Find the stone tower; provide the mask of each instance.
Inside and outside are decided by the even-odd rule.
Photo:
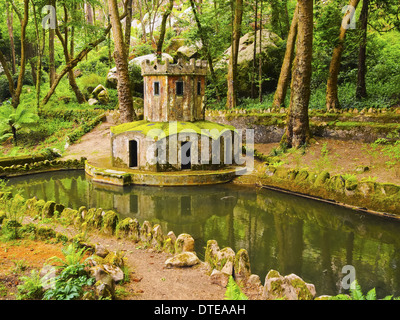
[[[208,66],[206,61],[196,61],[192,58],[188,64],[179,59],[176,64],[170,64],[168,60],[161,63],[157,62],[151,63],[148,59],[142,63],[142,75],[144,78],[144,119],[148,121],[155,122],[185,121],[192,122],[204,120],[204,102],[206,82],[206,77]]]

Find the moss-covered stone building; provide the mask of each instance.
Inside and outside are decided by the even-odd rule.
[[[204,120],[204,107],[207,66],[207,61],[196,61],[192,59],[188,64],[180,60],[175,64],[170,64],[169,61],[151,63],[145,60],[142,65],[142,74],[144,78],[144,120],[124,124],[111,128],[112,162],[113,167],[135,169],[158,172],[189,170],[214,170],[233,165],[238,156],[234,152],[241,152],[236,130],[233,126],[220,124]]]

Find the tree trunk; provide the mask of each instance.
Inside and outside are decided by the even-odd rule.
[[[291,90],[291,97],[286,130],[286,141],[281,141],[286,143],[289,148],[298,148],[306,143],[310,134],[309,126],[308,107],[310,96],[310,86],[312,70],[313,23],[313,0],[298,0],[298,26],[297,51],[293,70]]]
[[[289,18],[287,8],[287,0],[270,0],[271,10],[271,21],[272,31],[278,34],[281,38],[285,38],[289,31],[290,26],[289,23]]]
[[[361,24],[360,29],[361,27],[362,36],[360,45],[359,50],[358,69],[358,73],[356,93],[356,98],[358,99],[367,98],[366,79],[365,81],[366,73],[366,61],[367,39],[368,15],[369,0],[363,0],[363,5],[360,18]]]
[[[51,28],[49,30],[49,72],[50,88],[54,84],[56,76],[55,63],[55,50],[54,46],[55,34],[55,30]],[[50,0],[50,5],[54,6],[55,8],[55,0]]]
[[[259,53],[259,64],[258,68],[259,68],[258,72],[259,90],[259,101],[261,104],[263,100],[262,93],[262,86],[263,82],[262,77],[262,65],[263,67],[262,60],[262,44],[263,18],[263,5],[262,0],[260,2],[260,29],[259,46],[260,44]]]
[[[133,101],[131,91],[131,85],[129,79],[128,64],[124,39],[118,9],[117,0],[108,0],[112,28],[114,37],[115,50],[114,53],[114,58],[116,65],[118,77],[118,88],[117,86],[119,103],[120,119],[122,123],[130,122],[137,118],[133,108]]]
[[[7,22],[8,30],[10,41],[11,50],[12,60],[12,74],[15,74],[16,72],[16,57],[14,40],[13,23],[13,11],[9,9],[9,4],[10,3],[6,2],[7,16]]]
[[[68,21],[68,12],[66,7],[64,4],[64,14],[65,12],[64,21],[65,25],[64,32],[64,38],[62,35],[57,24],[56,30],[56,34],[60,41],[63,47],[64,55],[66,63],[67,64],[71,61],[70,50],[69,52],[68,45],[68,29],[67,25]],[[86,100],[84,96],[78,86],[76,82],[75,76],[72,68],[68,72],[68,78],[70,86],[74,93],[76,97],[79,104],[82,104],[86,102]]]
[[[254,25],[254,41],[253,60],[253,68],[251,82],[251,96],[253,99],[255,98],[256,84],[255,85],[256,79],[257,65],[256,61],[257,45],[257,39],[258,11],[258,0],[256,0],[255,3]]]
[[[197,26],[202,44],[206,51],[207,58],[208,64],[210,71],[211,77],[215,87],[216,97],[217,101],[220,102],[221,98],[219,93],[220,91],[218,87],[217,77],[216,77],[213,65],[213,60],[210,52],[207,38],[204,35],[202,26],[198,16],[197,10],[195,4],[193,0],[190,0],[190,2],[193,13]]]
[[[20,70],[16,89],[12,99],[12,106],[16,109],[18,106],[20,102],[20,97],[22,90],[23,83],[23,79],[25,74],[26,60],[26,49],[25,51],[26,45],[26,30],[29,19],[29,0],[24,0],[24,14],[22,19],[21,20],[21,36],[20,34],[21,42],[21,55]]]
[[[344,47],[344,42],[347,29],[342,26],[347,22],[346,21],[350,22],[351,16],[351,11],[348,9],[344,16],[342,25],[341,24],[338,45],[334,48],[330,65],[329,70],[329,75],[327,84],[326,99],[326,107],[328,111],[338,109],[340,108],[340,105],[338,95],[338,76],[340,69],[340,64],[343,51]],[[360,0],[350,0],[349,6],[356,8]]]
[[[237,85],[236,83],[237,79],[237,65],[239,44],[241,33],[241,27],[243,11],[243,0],[235,0],[234,5],[234,14],[233,23],[232,38],[231,55],[229,61],[227,81],[227,87],[228,87],[226,108],[231,109],[235,108],[237,103],[237,95],[236,91]]]
[[[157,44],[156,52],[157,58],[160,62],[162,59],[162,47],[164,42],[166,30],[166,25],[168,17],[171,14],[173,7],[174,0],[169,0],[169,5],[167,9],[164,13],[162,19],[160,32],[160,36],[158,41]]]
[[[296,7],[293,18],[288,37],[287,42],[286,50],[282,66],[277,88],[274,96],[273,107],[279,107],[284,106],[287,90],[289,84],[295,50],[296,41],[298,28],[298,8]]]
[[[127,2],[126,6],[127,16],[125,22],[125,35],[126,53],[127,57],[129,57],[131,36],[131,29],[133,12],[132,10],[133,0],[126,0]]]

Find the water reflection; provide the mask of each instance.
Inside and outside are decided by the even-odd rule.
[[[267,190],[233,185],[221,185],[217,186],[164,188],[152,187],[119,187],[95,184],[86,179],[84,173],[78,171],[44,174],[12,179],[11,183],[27,197],[36,196],[41,199],[54,201],[73,208],[83,206],[115,210],[123,217],[137,218],[141,223],[145,220],[160,224],[165,232],[172,230],[177,234],[184,232],[189,233],[196,239],[196,250],[201,257],[208,239],[216,239],[221,247],[229,246],[236,250],[243,248],[248,249],[253,273],[260,275],[262,282],[269,269],[277,269],[283,274],[295,273],[307,281],[315,284],[318,294],[339,294],[342,266],[350,264],[356,268],[357,278],[365,291],[375,287],[379,298],[388,294],[400,295],[399,272],[397,266],[400,260],[400,223],[362,214],[348,209]]]

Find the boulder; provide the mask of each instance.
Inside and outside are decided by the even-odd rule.
[[[176,240],[175,245],[175,251],[176,253],[189,252],[194,252],[194,240],[192,236],[188,234],[184,233],[182,234],[180,234]]]
[[[218,251],[216,257],[216,266],[217,270],[229,275],[233,275],[233,271],[235,259],[235,252],[229,247],[227,247],[223,249]]]
[[[161,250],[163,247],[164,240],[164,236],[160,225],[158,224],[154,226],[152,232],[152,241],[151,243],[154,248],[158,250]]]
[[[89,106],[91,106],[99,104],[99,101],[96,99],[92,98],[91,97],[88,101]]]
[[[185,46],[181,46],[176,52],[177,54],[177,58],[186,59],[184,60],[189,60],[193,58],[195,59],[198,58],[198,52],[201,47],[200,45],[200,48],[195,45],[188,45],[190,46],[184,45]]]
[[[152,235],[152,229],[151,225],[149,221],[144,221],[140,229],[140,239],[142,242],[150,244],[151,243]]]
[[[242,249],[237,252],[237,253],[235,257],[234,268],[234,276],[237,281],[243,280],[247,280],[251,275],[250,261],[249,256],[247,251],[248,250]]]
[[[100,92],[97,96],[97,98],[100,104],[105,105],[107,105],[109,102],[109,95],[107,90],[104,90]]]
[[[309,284],[303,281],[301,278],[294,274],[289,275],[284,277],[280,275],[278,271],[270,270],[266,277],[264,286],[267,300],[274,300],[278,299],[291,300],[314,300],[316,293],[314,284]]]
[[[263,74],[268,74],[269,80],[264,81],[264,90],[268,89],[275,90],[277,81],[278,81],[283,58],[285,50],[284,41],[276,34],[267,29],[263,29],[261,34],[262,40],[261,54],[262,64],[262,70]],[[249,32],[240,38],[238,60],[238,94],[245,96],[248,96],[251,88],[251,84],[248,73],[252,68],[253,63],[254,39],[254,32]],[[231,47],[224,52],[224,58],[217,63],[215,67],[216,69],[228,67],[229,59],[231,52]],[[258,44],[256,58],[258,62],[260,49]],[[259,42],[260,36],[260,32],[257,33],[257,45]]]
[[[168,268],[174,268],[191,267],[200,263],[200,261],[196,254],[193,252],[182,252],[169,259],[165,261],[165,266]]]
[[[118,84],[117,68],[115,67],[111,69],[110,69],[107,75],[106,80],[106,87],[109,88],[116,89]]]
[[[211,270],[217,267],[216,266],[217,255],[220,249],[216,240],[209,240],[207,243],[207,245],[205,253],[205,261],[209,266],[211,269]]]
[[[211,283],[216,284],[222,287],[226,287],[229,281],[229,279],[230,275],[221,271],[214,269],[210,275]]]
[[[124,274],[120,267],[108,264],[104,264],[106,265],[103,265],[104,270],[111,276],[115,283],[117,283],[123,280],[124,278]]]
[[[109,250],[104,247],[104,246],[100,244],[96,244],[95,247],[95,255],[100,256],[98,257],[104,258],[109,254]]]

